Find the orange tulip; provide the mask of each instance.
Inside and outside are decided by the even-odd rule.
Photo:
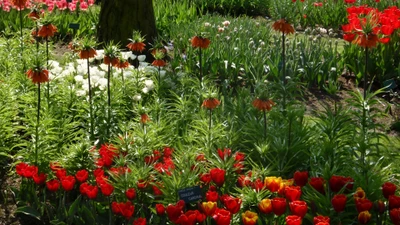
[[[202,202],[201,207],[202,210],[206,216],[212,216],[214,213],[217,207],[217,203],[212,201],[207,201],[209,202]]]
[[[274,177],[266,177],[264,181],[264,186],[265,184],[266,188],[272,192],[277,192],[280,188],[282,183],[282,179],[281,177],[277,177],[273,176]]]
[[[271,213],[273,209],[272,210],[272,206],[271,199],[264,199],[258,204],[258,208],[262,213],[267,214]]]
[[[257,223],[258,217],[257,213],[249,211],[244,212],[246,213],[242,213],[242,220],[244,225],[255,225]]]

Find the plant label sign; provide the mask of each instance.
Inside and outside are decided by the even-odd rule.
[[[202,199],[201,189],[200,186],[195,186],[187,188],[179,190],[178,189],[178,193],[180,200],[182,200],[186,203],[194,202]]]
[[[80,24],[78,23],[70,23],[69,26],[69,28],[76,30],[80,28]]]

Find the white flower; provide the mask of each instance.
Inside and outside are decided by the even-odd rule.
[[[224,60],[225,68],[226,70],[228,67],[228,61],[226,60]]]
[[[134,60],[136,58],[136,54],[135,56],[131,51],[126,51],[128,52],[121,52],[122,58],[126,60],[130,59]]]
[[[231,68],[237,69],[236,68],[236,67],[235,63],[231,63]]]
[[[212,25],[210,23],[206,22],[204,24],[205,27],[210,27]]]
[[[77,96],[85,96],[86,95],[86,91],[84,90],[77,90],[76,93]]]
[[[82,75],[76,75],[74,78],[77,83],[79,82],[82,83],[84,79]]]
[[[327,30],[324,28],[319,28],[319,32],[322,34],[327,34]]]
[[[222,24],[226,27],[230,25],[230,21],[224,21]]]
[[[104,71],[108,71],[108,65],[102,63],[99,67],[100,69]]]
[[[222,27],[218,27],[218,32],[220,33],[224,32],[224,28]]]
[[[305,72],[304,68],[299,68],[297,71],[300,73],[304,73]]]
[[[137,57],[139,61],[140,62],[144,62],[146,58],[146,55],[141,55],[137,56]]]
[[[105,90],[105,89],[107,86],[107,79],[105,78],[100,78],[97,83],[99,86],[100,90]]]
[[[238,47],[234,47],[234,51],[239,51],[239,48]]]
[[[336,68],[334,67],[332,67],[330,71],[332,72],[336,72]]]
[[[97,50],[96,53],[98,54],[95,55],[95,59],[98,60],[99,60],[103,59],[104,55],[104,50]]]
[[[147,87],[144,87],[142,90],[143,93],[146,94],[150,91],[149,90]]]
[[[147,89],[148,88],[150,90],[154,89],[154,82],[151,80],[145,80],[144,83]]]
[[[265,65],[263,66],[264,68],[265,73],[269,73],[270,69],[269,65]]]
[[[133,96],[133,100],[136,101],[140,101],[141,99],[141,95],[139,94],[137,94]]]

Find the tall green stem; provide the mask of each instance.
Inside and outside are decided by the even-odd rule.
[[[199,64],[200,74],[199,78],[200,84],[200,88],[202,85],[203,69],[202,66],[202,51],[200,46],[199,49]]]
[[[91,80],[90,74],[90,70],[89,57],[87,59],[87,64],[88,82],[89,100],[89,107],[90,117],[90,139],[93,140],[94,138],[94,119],[93,115],[92,98]]]
[[[266,140],[266,132],[267,124],[266,115],[266,111],[264,108],[263,112],[264,122],[264,140]]]
[[[46,64],[46,68],[49,69],[49,52],[48,41],[48,37],[46,37],[46,61],[47,59]],[[50,82],[47,82],[47,96],[48,106],[50,106]]]
[[[108,111],[107,109],[108,116],[107,132],[107,136],[109,136],[110,132],[111,113],[111,93],[110,89],[111,69],[111,64],[108,64],[108,72],[107,87],[108,103]]]
[[[367,81],[368,75],[367,77],[368,67],[368,60],[369,54],[368,47],[366,47],[365,50],[365,62],[364,79],[363,87],[364,91],[364,100],[366,99],[367,89]]]
[[[39,137],[39,133],[40,115],[41,102],[40,91],[40,83],[38,83],[38,88],[37,92],[38,96],[37,109],[37,122],[36,126],[35,141],[35,165],[38,165],[38,151],[39,145],[38,147]]]
[[[282,79],[282,83],[284,91],[283,94],[283,103],[282,105],[284,113],[286,113],[286,79],[286,69],[285,52],[285,34],[286,33],[282,32]]]
[[[25,61],[23,56],[24,51],[23,34],[23,23],[22,8],[22,4],[19,9],[19,14],[20,26],[20,30],[21,52],[21,60],[23,64],[23,70],[24,72],[26,68],[25,67]]]

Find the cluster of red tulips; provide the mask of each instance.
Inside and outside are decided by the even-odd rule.
[[[382,195],[387,201],[379,200],[373,202],[367,198],[367,194],[360,187],[353,191],[354,185],[354,178],[335,175],[331,176],[328,182],[321,177],[309,177],[308,171],[296,171],[292,179],[283,179],[279,177],[265,177],[263,181],[253,175],[252,171],[244,171],[246,155],[240,152],[233,153],[229,148],[217,149],[217,157],[223,161],[231,161],[234,168],[230,172],[236,174],[236,186],[242,188],[247,187],[258,193],[267,192],[269,197],[263,199],[256,204],[256,208],[244,209],[241,197],[225,192],[223,188],[228,185],[226,181],[227,171],[217,167],[211,167],[208,173],[200,173],[198,183],[205,190],[203,198],[196,209],[181,200],[167,205],[162,204],[155,201],[163,198],[162,183],[152,180],[151,176],[147,179],[138,179],[136,185],[125,187],[123,201],[121,197],[116,198],[117,194],[114,190],[117,181],[113,180],[113,176],[123,175],[132,172],[128,166],[116,166],[115,161],[126,155],[113,145],[104,144],[98,149],[91,150],[96,166],[91,173],[89,169],[81,169],[70,175],[59,163],[51,163],[49,169],[50,173],[45,173],[36,166],[21,162],[16,167],[17,174],[26,179],[31,180],[40,187],[46,187],[49,192],[58,192],[61,186],[63,191],[70,192],[76,188],[81,196],[93,201],[106,198],[110,199],[110,209],[115,216],[123,218],[136,224],[146,224],[146,217],[135,217],[135,205],[137,200],[137,192],[150,192],[158,198],[151,204],[158,216],[166,218],[174,224],[209,224],[226,225],[231,224],[235,214],[241,213],[241,220],[244,225],[255,225],[259,220],[272,221],[284,217],[287,225],[296,225],[301,224],[306,215],[310,212],[311,205],[302,199],[304,188],[315,191],[324,196],[332,194],[330,207],[339,215],[345,212],[350,201],[354,201],[355,209],[358,214],[358,223],[367,224],[371,221],[372,213],[383,215],[388,209],[391,221],[395,224],[400,224],[400,197],[395,195],[397,188],[395,184],[387,182],[382,185]],[[144,157],[145,165],[152,166],[159,175],[171,176],[175,168],[175,164],[173,159],[174,151],[171,147],[165,147],[162,151],[154,150],[152,154]],[[317,211],[313,221],[314,225],[323,225],[330,224],[331,217],[327,215],[319,215]],[[204,154],[199,154],[196,158],[196,165],[191,168],[196,172],[196,166],[210,167],[209,163]],[[352,200],[349,196],[353,196]]]

